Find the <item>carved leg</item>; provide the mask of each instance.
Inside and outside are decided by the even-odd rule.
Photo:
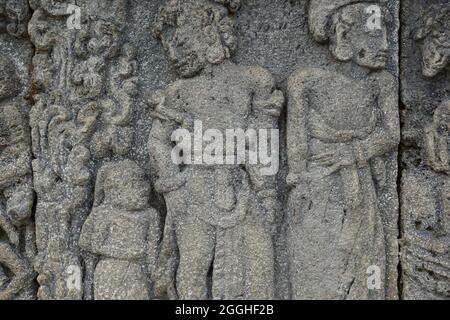
[[[180,299],[208,299],[208,282],[207,277],[214,256],[215,238],[215,232],[214,228],[202,221],[194,217],[188,215],[181,218],[177,225],[177,237],[180,256],[180,260],[177,275],[177,284],[178,294]]]
[[[267,300],[274,299],[274,259],[273,244],[271,234],[264,225],[253,222],[249,222],[244,227],[244,257],[246,273],[246,288],[245,299]]]

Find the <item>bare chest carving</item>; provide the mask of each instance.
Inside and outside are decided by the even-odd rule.
[[[318,94],[313,87],[309,98],[312,105],[313,118],[316,111],[318,115],[329,127],[337,130],[350,131],[354,131],[355,136],[361,136],[373,130],[376,120],[377,101],[370,83],[359,81],[349,79],[345,77],[336,75],[336,77],[332,77],[322,80],[323,84],[327,89],[328,93],[327,95]]]

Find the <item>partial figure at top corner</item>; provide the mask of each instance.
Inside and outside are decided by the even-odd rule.
[[[415,35],[415,39],[422,44],[422,71],[424,76],[428,78],[433,78],[443,73],[450,66],[450,3],[434,5],[430,5],[423,17],[421,26]]]

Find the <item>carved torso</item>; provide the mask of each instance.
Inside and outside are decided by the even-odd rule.
[[[191,120],[202,121],[204,130],[211,129],[223,130],[237,128],[246,128],[251,109],[251,90],[252,84],[247,84],[246,81],[251,81],[239,66],[232,66],[229,70],[223,69],[210,75],[201,76],[191,79],[184,80],[177,82],[171,90],[169,88],[169,99],[168,104],[173,108],[186,114]]]
[[[81,244],[86,250],[104,257],[114,258],[119,260],[136,261],[145,257],[147,245],[147,238],[151,219],[156,219],[157,213],[152,209],[136,212],[130,212],[106,206],[102,206],[94,209],[86,222],[81,235]]]
[[[322,94],[318,91],[316,85],[311,88],[308,96],[311,108],[308,116],[308,124],[312,134],[321,140],[334,140],[337,142],[345,142],[356,138],[363,139],[375,129],[377,118],[377,106],[376,98],[373,94],[369,83],[354,80],[342,75],[335,73],[328,73],[316,81],[320,81],[320,88],[326,88],[328,94]]]

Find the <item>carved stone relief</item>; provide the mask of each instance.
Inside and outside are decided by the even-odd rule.
[[[43,0],[32,2],[33,15],[28,26],[30,38],[36,48],[36,53],[33,59],[34,98],[35,102],[31,113],[30,126],[32,131],[34,184],[38,199],[36,204],[37,240],[38,256],[35,262],[35,268],[39,274],[37,280],[39,284],[38,299],[74,299],[91,298],[96,257],[92,255],[92,250],[81,250],[78,244],[81,229],[91,209],[94,189],[95,174],[101,161],[126,155],[130,151],[133,134],[129,125],[132,112],[132,100],[136,93],[135,73],[137,68],[133,47],[121,40],[127,12],[127,1],[121,0],[109,1],[107,6],[99,1],[77,1],[76,9],[80,11],[80,26],[72,28],[67,24],[71,12],[68,1],[56,2]]]
[[[336,71],[321,69],[303,69],[294,73],[288,80],[287,145],[289,173],[286,181],[291,188],[288,204],[289,223],[288,246],[290,254],[290,274],[294,299],[382,299],[395,296],[395,292],[385,292],[394,288],[387,283],[396,281],[396,277],[390,273],[389,265],[397,262],[395,257],[385,250],[397,244],[389,222],[395,215],[383,212],[380,207],[386,192],[391,199],[397,198],[390,186],[397,182],[389,178],[386,172],[397,170],[392,160],[395,156],[400,136],[397,100],[397,82],[393,74],[383,70],[390,55],[387,33],[387,18],[391,15],[382,3],[376,6],[383,13],[379,28],[369,29],[366,24],[370,18],[373,2],[359,1],[311,1],[309,7],[309,25],[312,36],[319,42],[328,42],[331,54],[336,59],[343,62]],[[371,272],[375,272],[381,275],[383,286],[376,288],[369,288],[366,274]],[[397,207],[394,200],[391,205]]]
[[[159,219],[157,211],[149,206],[150,184],[145,179],[145,172],[133,162],[129,160],[105,165],[98,172],[96,183],[94,206],[82,229],[79,244],[82,249],[100,256],[95,268],[94,285],[94,299],[103,300],[120,299],[124,300],[137,299],[146,300],[150,298],[147,274],[152,274],[157,256],[157,251],[159,236]]]
[[[32,48],[26,38],[26,26],[29,16],[29,9],[26,1],[0,1],[0,8],[0,300],[7,299],[36,299],[34,280],[35,276],[32,264],[35,254],[35,228],[33,218],[34,195],[31,166],[30,134],[28,123],[28,115],[30,107],[29,94],[30,79],[27,68],[32,56]]]
[[[187,165],[183,168],[167,165],[170,161],[170,136],[175,128],[193,129],[191,119],[202,121],[204,130],[217,128],[224,133],[227,128],[241,128],[274,129],[284,101],[283,94],[275,89],[275,83],[269,72],[261,67],[249,67],[237,65],[229,60],[236,49],[237,41],[234,19],[228,15],[233,14],[240,8],[240,1],[229,2],[202,0],[184,1],[176,0],[167,2],[161,10],[154,26],[154,33],[161,41],[168,58],[178,73],[181,79],[173,83],[163,92],[150,94],[149,103],[153,105],[154,121],[150,135],[149,150],[157,168],[158,179],[155,184],[156,190],[163,194],[168,208],[163,243],[172,246],[173,253],[164,255],[159,263],[163,270],[159,272],[161,280],[157,280],[157,289],[183,299],[270,299],[274,297],[274,256],[270,226],[274,219],[276,204],[275,178],[261,176],[257,167],[246,163],[244,167],[237,165]],[[168,266],[172,254],[178,254],[175,266]],[[208,273],[212,269],[212,288],[208,287]]]
[[[444,299],[450,297],[450,259],[448,250],[449,232],[449,198],[450,192],[449,167],[449,113],[450,93],[448,68],[450,64],[450,4],[446,1],[420,1],[419,5],[406,4],[404,15],[405,26],[403,33],[405,57],[402,63],[402,100],[403,104],[402,119],[403,124],[402,155],[401,160],[404,167],[401,186],[402,206],[401,210],[402,224],[402,247],[401,251],[403,295],[403,299]]]
[[[449,133],[450,125],[450,7],[447,0],[91,0],[0,0],[0,300],[17,299],[63,300],[208,299],[446,299],[450,298],[450,260],[448,247],[450,227]]]

